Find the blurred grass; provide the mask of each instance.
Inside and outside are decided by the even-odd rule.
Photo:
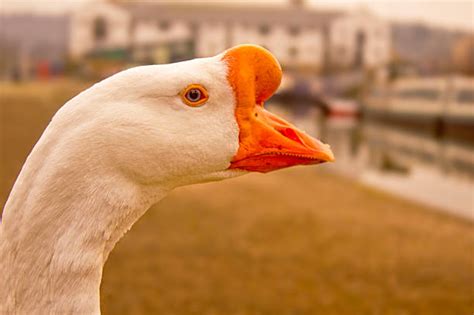
[[[474,310],[474,235],[473,224],[359,185],[349,180],[324,171],[324,166],[289,169],[265,175],[254,174],[227,181],[181,188],[174,192],[145,215],[116,247],[105,267],[102,288],[102,309],[104,314],[250,314],[428,314],[471,314]],[[54,112],[70,97],[87,87],[87,83],[60,81],[51,84],[0,85],[1,123],[1,202],[2,206],[24,160]]]

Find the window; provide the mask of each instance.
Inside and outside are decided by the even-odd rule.
[[[94,20],[93,33],[95,41],[100,41],[104,40],[107,36],[107,25],[106,20],[102,17],[98,17]]]
[[[296,58],[298,55],[298,49],[295,47],[290,47],[289,52],[289,56],[293,58]]]
[[[300,33],[300,28],[296,26],[292,26],[289,28],[289,32],[291,36],[295,37],[299,35]]]
[[[170,24],[169,21],[163,20],[165,21],[162,21],[158,22],[158,28],[162,31],[166,31],[170,28]]]
[[[267,35],[270,31],[270,30],[269,26],[264,24],[265,25],[260,25],[259,30],[260,34],[263,35]]]

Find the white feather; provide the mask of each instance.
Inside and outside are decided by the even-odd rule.
[[[177,186],[225,178],[241,174],[227,169],[238,148],[238,126],[234,116],[235,102],[233,92],[226,79],[227,69],[220,56],[174,64],[145,66],[129,69],[100,82],[69,101],[56,114],[26,161],[4,209],[0,233],[0,314],[100,314],[99,293],[103,264],[116,243],[145,211]],[[201,107],[189,107],[182,102],[179,92],[188,85],[198,83],[206,87],[210,96],[208,102]]]

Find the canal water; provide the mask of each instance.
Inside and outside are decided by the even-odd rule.
[[[428,134],[411,131],[368,118],[326,115],[318,107],[310,107],[303,111],[294,111],[274,101],[266,106],[269,110],[286,118],[311,135],[315,136],[330,144],[336,157],[336,162],[328,166],[329,170],[348,176],[361,183],[431,207],[457,215],[474,221],[474,145],[445,140]]]

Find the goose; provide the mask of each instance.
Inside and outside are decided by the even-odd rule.
[[[264,48],[253,45],[239,45],[213,57],[196,59],[172,64],[140,66],[122,71],[96,84],[74,97],[58,110],[24,164],[4,208],[0,229],[0,314],[100,314],[100,286],[103,266],[115,244],[148,209],[176,187],[225,179],[251,172],[267,172],[295,165],[306,165],[332,161],[334,157],[329,146],[313,138],[283,119],[267,111],[263,105],[278,88],[282,75],[281,67],[273,55]]]

